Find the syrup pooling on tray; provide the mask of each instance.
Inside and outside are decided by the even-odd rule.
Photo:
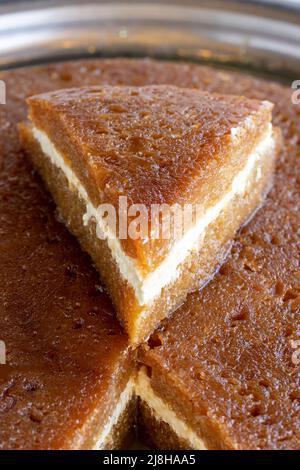
[[[2,400],[1,441],[4,448],[28,448],[49,445],[48,436],[52,436],[52,447],[59,447],[73,429],[73,419],[65,421],[58,417],[58,403],[63,413],[68,407],[71,389],[64,387],[64,375],[49,373],[49,360],[56,370],[60,362],[51,340],[57,325],[56,320],[62,318],[60,307],[69,312],[68,325],[81,325],[80,312],[97,329],[101,315],[94,310],[96,298],[106,313],[112,312],[98,289],[98,280],[90,273],[89,263],[64,229],[53,219],[54,207],[39,182],[32,178],[32,171],[20,150],[15,123],[26,118],[25,96],[71,86],[111,84],[143,85],[157,83],[199,88],[224,93],[235,93],[262,100],[267,99],[275,103],[274,124],[280,126],[284,134],[285,146],[278,162],[274,187],[265,205],[241,232],[233,248],[232,254],[218,276],[199,298],[189,297],[186,307],[190,312],[188,330],[186,314],[181,310],[176,314],[173,329],[169,325],[160,342],[164,346],[154,351],[164,368],[168,360],[174,372],[174,380],[184,384],[187,395],[210,378],[204,373],[202,361],[200,369],[196,370],[201,347],[204,343],[203,358],[208,351],[210,356],[227,358],[226,369],[219,363],[221,382],[234,403],[234,383],[240,379],[244,387],[235,401],[251,408],[252,404],[247,402],[252,385],[264,395],[261,411],[266,404],[265,414],[257,414],[259,410],[254,402],[243,436],[244,442],[254,447],[298,448],[297,430],[299,415],[297,410],[299,385],[295,365],[292,361],[293,349],[290,342],[296,338],[299,327],[297,287],[299,283],[299,199],[299,108],[290,103],[290,90],[276,84],[241,75],[190,65],[144,61],[103,61],[99,60],[50,65],[32,70],[26,69],[8,72],[4,76],[9,94],[8,107],[1,109],[0,119],[6,138],[1,140],[1,193],[3,197],[1,230],[7,247],[11,246],[11,250],[0,250],[1,263],[13,270],[13,276],[7,268],[0,273],[3,288],[5,315],[1,315],[1,334],[10,346],[8,360],[21,369],[23,359],[48,365],[41,377],[42,388],[30,381],[28,373],[21,375],[21,380],[12,386],[11,376],[1,383],[1,389],[9,391]],[[94,395],[90,388],[96,384],[89,375],[84,397],[79,387],[85,383],[75,373],[73,384],[79,395],[73,395],[78,414],[78,404]],[[122,344],[117,323],[106,315],[109,339],[100,343],[107,352],[112,344]],[[202,337],[204,317],[211,319],[216,318],[220,330],[225,331],[226,336],[211,331],[202,345],[195,340]],[[34,324],[40,350],[38,360],[30,341],[27,331],[31,329],[29,309],[36,313]],[[43,401],[50,412],[47,418],[40,420],[41,414],[33,411],[31,420],[28,412]],[[56,336],[65,338],[65,331],[77,340],[83,327],[55,332]],[[21,220],[27,223],[16,239],[11,235],[16,232],[16,206]],[[74,297],[80,293],[83,282],[83,271],[89,280],[76,309]],[[51,409],[49,404],[52,389],[59,398]],[[51,308],[45,309],[45,291],[49,305],[58,305],[50,316]],[[238,350],[243,352],[243,360],[238,370]],[[238,340],[228,356],[228,347],[234,339]],[[183,333],[191,339],[184,344],[180,343]],[[28,310],[24,308],[24,293],[28,292],[27,302]],[[61,289],[55,290],[61,281],[63,300],[59,299]],[[19,350],[24,350],[21,343],[26,344],[26,355]],[[27,271],[20,270],[19,266],[27,265]],[[79,349],[78,356],[82,362],[83,353]],[[61,274],[57,277],[56,271],[58,263]],[[104,354],[96,357],[98,364],[101,357],[106,358]],[[54,268],[53,274],[48,273],[48,268]],[[22,254],[24,262],[18,263]],[[174,387],[174,395],[180,392]],[[182,362],[179,367],[176,357]],[[254,436],[249,442],[249,433]],[[19,430],[16,436],[16,422]]]
[[[213,94],[166,85],[142,87],[89,87],[71,88],[34,96],[28,99],[30,125],[21,125],[21,134],[29,157],[44,179],[67,225],[93,259],[108,289],[120,320],[127,330],[131,343],[136,346],[150,334],[163,318],[171,314],[185,299],[188,292],[202,285],[213,275],[235,233],[260,203],[269,188],[278,139],[271,122],[272,104],[266,101],[257,101],[230,95]],[[225,213],[229,219],[235,210],[235,220],[229,223],[231,230],[220,226]],[[206,248],[212,241],[209,234],[216,229],[221,233],[211,236],[216,237],[215,250]],[[185,222],[183,230],[178,230],[179,215]],[[124,212],[119,208],[125,198],[127,206]],[[256,195],[251,189],[257,183],[259,188]],[[175,230],[165,230],[168,221]],[[155,212],[159,214],[157,224],[154,217]],[[190,208],[193,217],[186,217]]]

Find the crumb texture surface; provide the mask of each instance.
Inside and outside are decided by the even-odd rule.
[[[79,180],[96,208],[102,203],[111,204],[118,209],[120,196],[126,197],[128,205],[143,204],[148,211],[146,223],[150,226],[151,220],[150,207],[155,204],[171,204],[197,203],[205,210],[214,205],[229,190],[233,177],[241,168],[264,133],[270,120],[272,104],[237,96],[213,94],[195,89],[186,89],[168,85],[150,85],[142,87],[97,86],[65,89],[34,96],[29,99],[29,115],[35,126],[46,134]],[[165,257],[176,240],[172,239],[151,239],[151,233],[136,240],[128,234],[121,242],[123,250],[137,262],[138,269],[145,273],[153,271]]]
[[[274,124],[281,127],[284,138],[284,148],[277,163],[274,186],[264,206],[246,227],[241,230],[228,260],[211,283],[201,292],[190,295],[187,301],[153,338],[145,359],[160,378],[155,379],[157,390],[169,400],[180,414],[190,421],[200,433],[209,426],[214,432],[213,446],[243,449],[300,449],[300,385],[299,364],[293,342],[299,340],[300,330],[300,278],[299,261],[300,209],[299,108],[291,103],[290,91],[280,86],[249,78],[234,78],[234,92],[262,99],[267,98],[275,103]],[[212,79],[200,85],[213,90],[232,91],[232,79],[228,73],[217,73]]]
[[[214,95],[194,89],[182,89],[168,85],[152,86],[142,87],[89,87],[77,89],[61,90],[31,98],[29,102],[33,119],[50,131],[50,138],[62,132],[62,139],[67,136],[72,144],[77,144],[79,155],[82,161],[84,170],[88,173],[94,188],[99,189],[98,201],[113,202],[118,195],[126,195],[131,203],[144,203],[147,207],[156,203],[173,203],[189,197],[188,193],[194,185],[201,186],[201,181],[207,177],[207,167],[213,159],[215,166],[222,166],[222,159],[226,158],[231,136],[231,129],[243,125],[246,118],[255,117],[261,107],[261,102],[247,99],[243,97]]]
[[[0,142],[0,221],[0,277],[1,287],[0,324],[1,338],[7,343],[9,368],[0,381],[0,445],[4,448],[66,447],[72,431],[89,412],[103,392],[113,368],[107,366],[108,357],[112,367],[126,351],[126,340],[113,316],[110,303],[98,288],[98,278],[75,241],[54,217],[54,206],[24,158],[17,136],[16,123],[26,118],[25,98],[34,94],[74,86],[107,84],[121,85],[171,84],[221,93],[236,93],[260,100],[269,99],[275,103],[274,120],[283,132],[285,146],[278,162],[274,187],[264,207],[241,232],[235,243],[232,255],[213,282],[200,293],[189,297],[187,304],[181,308],[156,339],[143,359],[164,376],[171,377],[178,399],[188,411],[191,420],[203,413],[215,422],[228,447],[299,449],[300,384],[299,367],[293,363],[291,341],[299,338],[300,286],[299,254],[300,162],[299,156],[300,108],[291,104],[290,89],[258,79],[197,66],[146,61],[99,60],[45,66],[31,70],[22,69],[1,74],[7,85],[8,105],[0,109],[1,134],[6,136]],[[187,403],[194,403],[191,411]]]

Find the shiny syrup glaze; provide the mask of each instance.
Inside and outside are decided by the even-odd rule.
[[[164,392],[166,385],[163,379],[156,384],[159,392],[180,404],[180,408],[197,429],[198,416],[209,416],[215,429],[219,429],[218,439],[227,447],[246,449],[300,449],[300,371],[299,367],[300,311],[300,163],[298,138],[300,129],[299,106],[292,104],[290,90],[274,84],[250,78],[234,79],[234,92],[252,97],[270,100],[275,103],[274,124],[280,126],[284,137],[284,148],[278,161],[274,186],[264,206],[238,236],[229,259],[211,283],[200,292],[190,295],[185,303],[149,342],[150,348],[142,360],[154,368],[158,377],[168,377],[169,383],[176,384],[177,391]],[[206,83],[205,88],[232,91],[229,76],[214,74],[211,83]]]
[[[2,447],[55,447],[65,444],[76,425],[101,397],[107,380],[126,347],[126,340],[112,316],[112,310],[108,298],[99,292],[97,276],[73,239],[55,218],[53,204],[24,158],[17,139],[16,123],[26,117],[25,97],[38,93],[73,86],[108,84],[144,85],[157,83],[199,88],[220,93],[235,93],[275,102],[275,123],[282,128],[286,145],[277,166],[277,175],[274,188],[264,208],[241,233],[234,247],[233,254],[218,276],[201,294],[190,296],[185,306],[180,309],[173,322],[166,325],[160,341],[164,344],[151,350],[147,361],[158,364],[183,386],[184,396],[193,396],[195,407],[207,396],[207,402],[243,445],[288,448],[299,448],[299,370],[292,362],[292,351],[289,341],[299,335],[299,216],[300,196],[298,135],[300,131],[299,108],[291,103],[290,91],[279,85],[240,75],[189,65],[144,61],[103,61],[99,60],[50,65],[34,69],[21,69],[4,74],[8,92],[8,105],[0,109],[2,137],[0,144],[1,244],[0,256],[1,308],[0,323],[1,339],[7,340],[8,361],[14,369],[5,371],[1,380],[0,431]],[[256,395],[251,392],[251,386],[260,391]]]
[[[150,209],[152,204],[182,204],[196,201],[204,207],[213,205],[230,186],[232,175],[244,161],[244,153],[248,154],[256,143],[256,139],[264,129],[271,113],[271,106],[257,101],[235,96],[211,94],[194,89],[185,89],[167,85],[142,87],[89,87],[61,90],[32,97],[28,100],[30,109],[29,113],[34,124],[45,132],[63,155],[85,188],[96,208],[101,203],[108,203],[118,208],[119,196],[126,196],[129,204],[143,204],[148,209],[150,225]],[[169,242],[157,243],[144,240],[135,240],[128,236],[122,243],[126,253],[137,259],[140,269],[151,270],[160,263],[168,251]],[[248,130],[249,136],[239,144],[240,155],[232,143],[231,130],[243,128],[244,122],[250,118],[255,122],[254,129]]]

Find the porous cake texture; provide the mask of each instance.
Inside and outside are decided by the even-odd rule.
[[[188,292],[200,287],[210,279],[224,258],[235,233],[261,203],[270,186],[277,146],[277,134],[271,123],[272,106],[270,102],[254,100],[228,95],[224,96],[166,85],[141,87],[86,87],[62,90],[29,98],[29,116],[31,124],[20,129],[24,144],[28,154],[46,182],[68,227],[77,236],[83,247],[92,257],[108,289],[120,320],[128,332],[130,341],[134,346],[146,339],[163,318],[167,316],[184,301]],[[113,220],[107,221],[108,209],[114,209]],[[161,211],[155,223],[155,210]],[[121,209],[124,199],[129,208]],[[178,215],[182,225],[178,231]]]
[[[62,88],[89,85],[133,85],[170,84],[226,94],[232,92],[262,101],[266,99],[275,103],[273,124],[281,128],[284,139],[284,146],[277,161],[274,185],[263,207],[241,231],[236,239],[230,256],[212,282],[199,293],[190,295],[187,301],[139,353],[143,366],[134,390],[140,390],[139,435],[144,434],[159,448],[190,448],[300,449],[299,367],[297,349],[300,328],[299,321],[299,250],[300,202],[299,159],[300,109],[291,102],[291,91],[281,85],[247,76],[200,66],[140,60],[88,60],[54,64],[35,68],[14,70],[0,74],[7,87],[7,105],[0,108],[1,133],[6,137],[0,140],[0,232],[0,282],[0,339],[6,342],[7,366],[0,366],[0,442],[3,449],[96,447],[107,429],[118,431],[109,433],[114,443],[107,441],[104,448],[120,447],[129,426],[113,425],[114,413],[120,402],[129,391],[134,359],[128,349],[128,341],[115,320],[112,307],[87,257],[57,219],[55,207],[21,150],[16,123],[26,119],[27,111],[25,100],[28,96]],[[144,380],[148,386],[148,394],[143,387]],[[126,409],[121,416],[129,417]],[[189,431],[183,437],[182,429]]]

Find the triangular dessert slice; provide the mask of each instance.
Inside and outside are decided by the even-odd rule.
[[[132,344],[137,344],[150,335],[158,323],[184,301],[188,292],[205,284],[223,260],[232,239],[238,229],[261,202],[270,185],[276,148],[276,140],[271,122],[272,103],[231,96],[224,96],[166,85],[141,87],[86,87],[59,91],[32,97],[28,100],[30,125],[21,126],[23,141],[34,164],[46,182],[68,227],[78,238],[83,247],[91,256],[108,288],[120,319],[128,333]]]
[[[21,70],[12,73],[7,71],[3,77],[12,91],[6,107],[0,106],[0,128],[2,137],[0,148],[0,218],[1,222],[0,265],[0,450],[59,450],[107,449],[122,448],[128,441],[128,431],[134,421],[135,411],[134,380],[135,374],[135,354],[128,345],[128,339],[115,316],[113,307],[101,284],[98,275],[76,241],[56,219],[51,201],[23,155],[16,135],[18,122],[26,111],[25,96],[32,87],[31,73]],[[51,86],[50,78],[42,86]],[[42,73],[35,71],[39,80]]]

